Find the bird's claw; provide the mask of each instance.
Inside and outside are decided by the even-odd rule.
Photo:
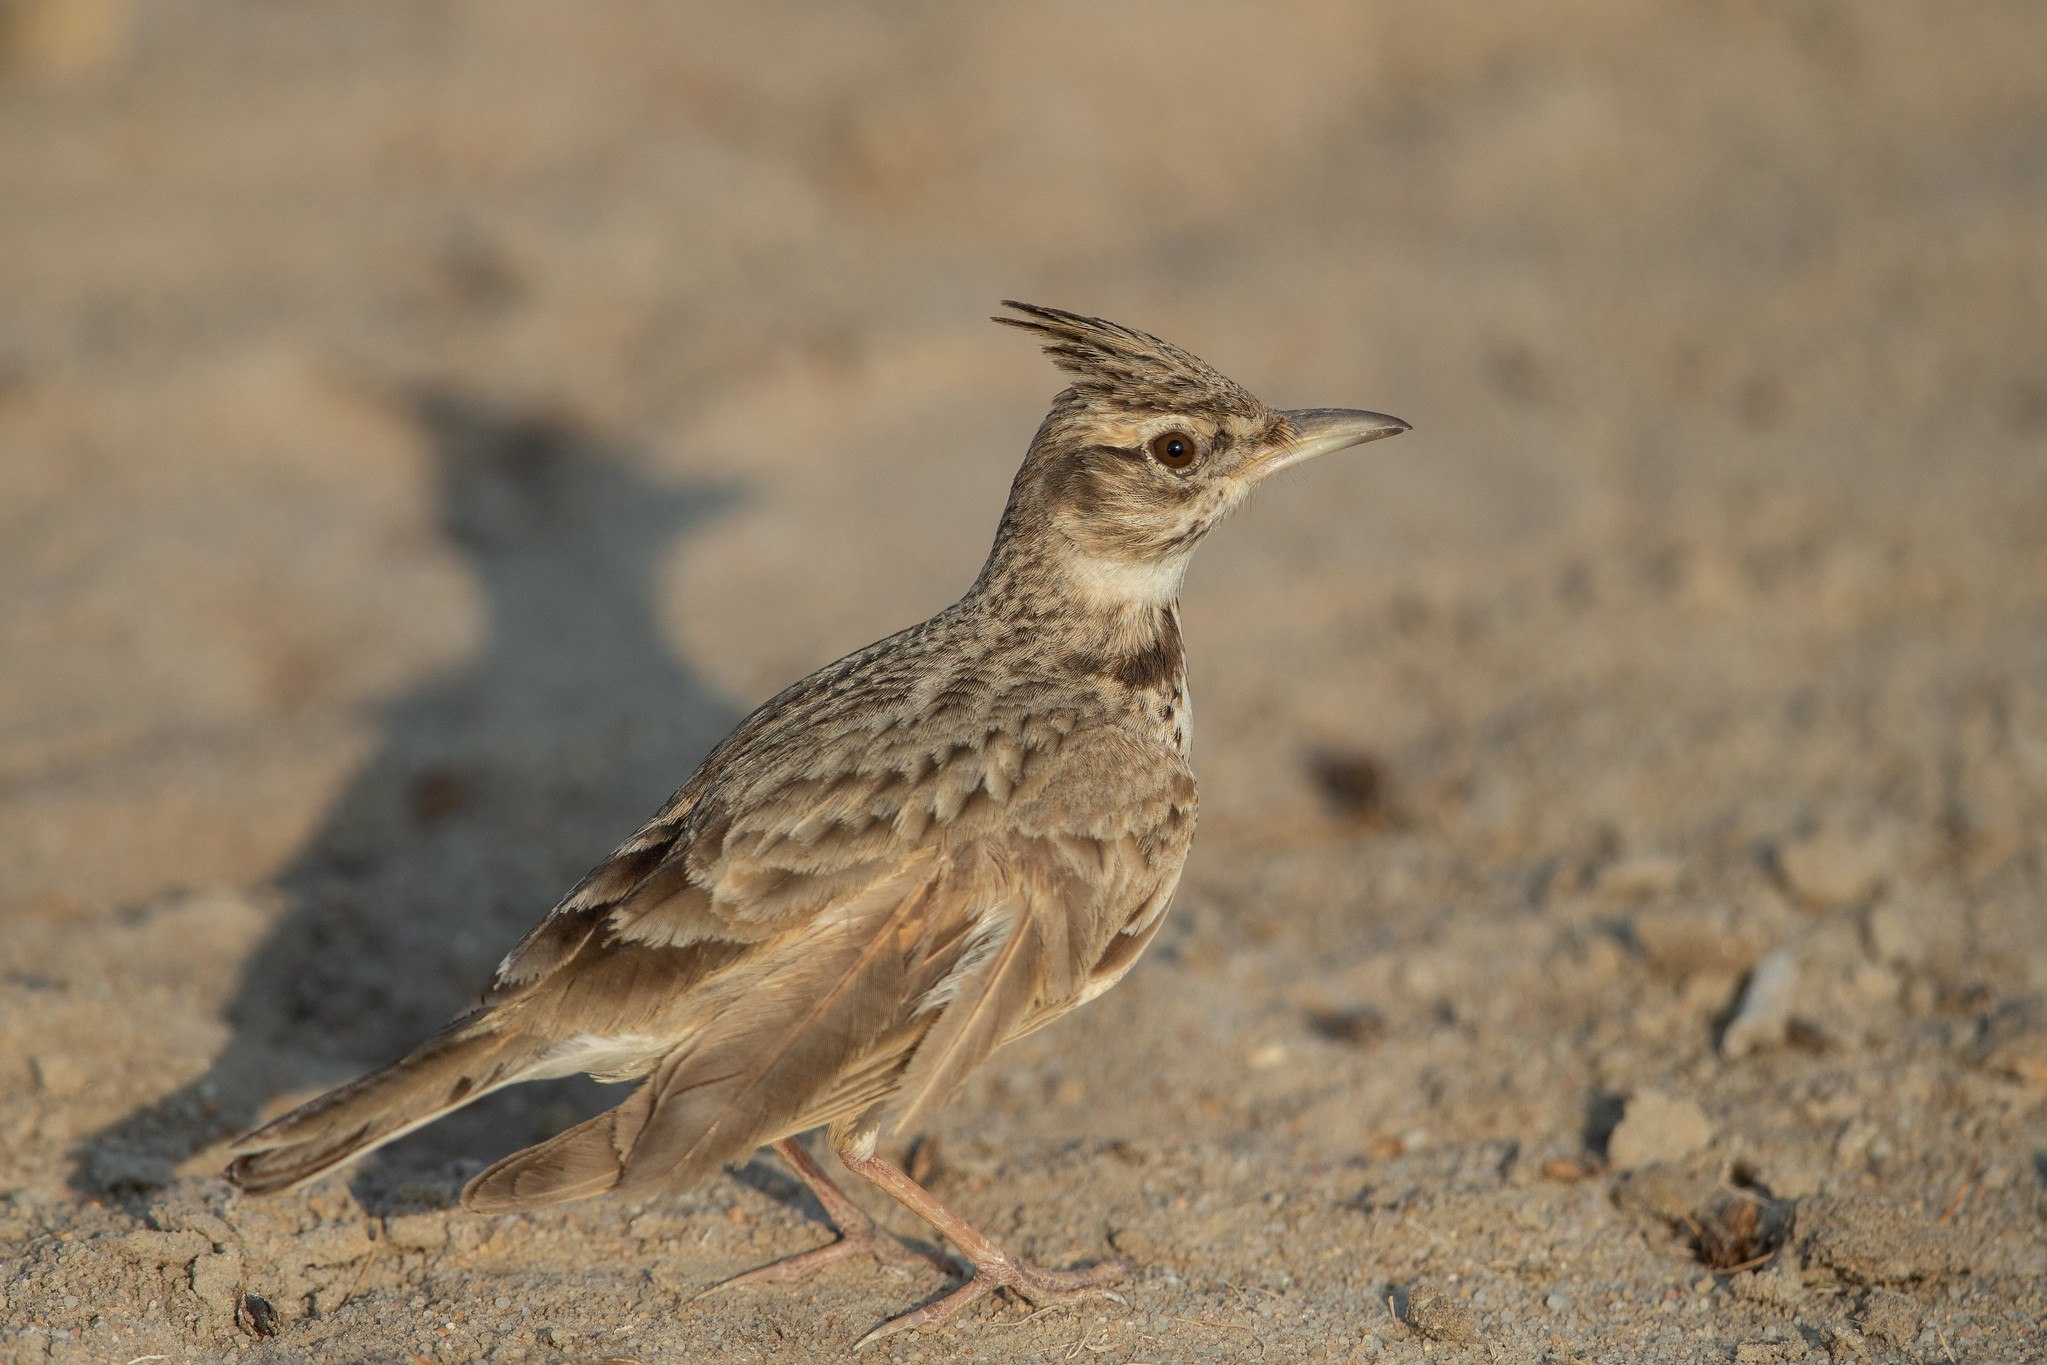
[[[715,1283],[698,1292],[694,1298],[699,1300],[745,1286],[773,1283],[787,1283],[801,1280],[840,1262],[865,1256],[883,1266],[907,1269],[937,1269],[948,1274],[957,1273],[952,1263],[935,1253],[924,1251],[877,1227],[846,1233],[834,1242],[763,1265]]]
[[[1111,1260],[1076,1271],[1048,1271],[1007,1257],[978,1267],[974,1276],[964,1285],[929,1304],[879,1324],[854,1343],[854,1351],[899,1332],[946,1325],[956,1320],[967,1308],[996,1291],[1007,1290],[1039,1310],[1088,1299],[1105,1299],[1121,1304],[1127,1301],[1108,1286],[1128,1280],[1135,1270],[1129,1261]]]

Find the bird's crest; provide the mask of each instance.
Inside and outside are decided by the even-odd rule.
[[[1204,408],[1225,415],[1257,416],[1263,409],[1256,398],[1201,359],[1148,333],[1101,319],[1005,299],[1003,305],[1024,317],[994,316],[993,321],[1041,335],[1044,351],[1060,369],[1075,377],[1068,391],[1082,402],[1135,412],[1181,412]]]

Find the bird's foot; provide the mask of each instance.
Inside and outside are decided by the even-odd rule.
[[[1128,1261],[1112,1260],[1079,1270],[1061,1271],[1042,1269],[998,1252],[997,1256],[977,1266],[975,1275],[964,1285],[932,1303],[879,1324],[855,1343],[854,1350],[902,1331],[951,1324],[971,1305],[997,1291],[1007,1290],[1038,1309],[1089,1299],[1104,1299],[1122,1303],[1126,1301],[1109,1286],[1127,1281],[1135,1269]]]
[[[797,1282],[844,1260],[866,1257],[884,1266],[926,1270],[935,1268],[949,1275],[957,1273],[954,1264],[937,1253],[922,1250],[871,1223],[844,1230],[837,1241],[766,1264],[714,1284],[696,1294],[697,1299],[750,1285]]]

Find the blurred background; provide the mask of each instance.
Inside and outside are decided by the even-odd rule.
[[[1510,1210],[1585,1244],[1578,1270],[1632,1305],[1673,1290],[1723,1346],[1810,1314],[1819,1348],[1933,1331],[1988,1341],[2025,1319],[2047,1155],[2047,7],[1793,0],[941,6],[6,1],[0,5],[0,1141],[0,1251],[17,1258],[16,1329],[200,1344],[234,1337],[233,1294],[265,1277],[288,1320],[383,1341],[424,1264],[294,1261],[290,1234],[365,1216],[345,1195],[293,1206],[267,1243],[214,1179],[220,1138],[262,1111],[389,1056],[459,1006],[501,951],[756,703],[813,667],[949,603],[979,567],[1013,469],[1058,380],[1025,340],[983,321],[1004,296],[1112,317],[1181,343],[1277,405],[1363,405],[1407,417],[1415,434],[1303,469],[1210,541],[1186,588],[1204,825],[1172,930],[1087,1027],[1049,1030],[990,1067],[946,1122],[1042,1218],[1048,1256],[1126,1254],[1179,1269],[1137,1291],[1161,1322],[1248,1314],[1231,1277],[1320,1304],[1262,1340],[1409,1350],[1413,1332],[1381,1321],[1387,1285],[1459,1274],[1491,1341],[1611,1349],[1674,1320],[1588,1313]],[[1743,1166],[1769,1199],[1876,1195],[1969,1235],[1978,1257],[1857,1271],[1787,1247],[1782,1296],[1833,1273],[1850,1291],[1814,1301],[1693,1289],[1703,1195],[1630,1213],[1610,1199],[1626,1166],[1686,1160]],[[356,1193],[378,1217],[581,1111],[573,1089],[458,1121],[389,1157]],[[244,1239],[233,1274],[105,1268],[58,1232],[135,1227],[151,1205],[227,1212]],[[713,1245],[639,1291],[656,1302],[816,1233],[792,1207],[742,1185]],[[894,1310],[852,1276],[824,1297],[665,1317],[684,1334],[800,1312],[858,1327]],[[1222,1192],[1205,1234],[1163,1177],[1071,1155],[1112,1140]],[[540,1303],[567,1283],[559,1247],[496,1264]],[[1298,1188],[1310,1207],[1261,1243],[1238,1214]],[[1359,1186],[1444,1190],[1464,1205],[1371,1204]],[[1029,1184],[1060,1152],[1068,1184]]]

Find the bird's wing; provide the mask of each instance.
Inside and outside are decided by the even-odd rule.
[[[629,1152],[612,1131],[592,1135],[619,1163],[628,1193],[686,1186],[764,1142],[860,1111],[902,1087],[917,1117],[999,1044],[1078,1002],[1126,967],[1156,924],[1192,834],[1192,777],[1120,729],[1047,736],[998,733],[941,752],[842,762],[829,778],[797,773],[738,792],[707,791],[661,845],[651,826],[598,870],[508,959],[495,987],[502,1004],[575,1057],[628,1056],[613,1072],[648,1075]],[[591,1154],[564,1150],[549,1159],[569,1170]]]

